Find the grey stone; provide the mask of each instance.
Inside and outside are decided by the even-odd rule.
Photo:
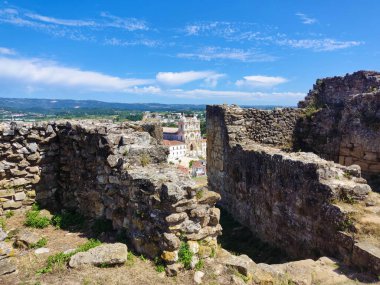
[[[0,227],[0,242],[5,240],[7,238],[7,234],[4,230],[4,229]]]
[[[22,203],[18,201],[17,202],[12,200],[8,201],[7,201],[3,203],[3,209],[6,210],[18,209],[22,207]]]
[[[87,264],[98,266],[103,265],[117,265],[124,264],[127,260],[128,256],[128,252],[126,244],[116,243],[114,244],[104,244],[91,249],[86,252],[80,252],[72,256],[69,262],[69,266],[73,268],[77,268]]]
[[[41,237],[35,233],[29,230],[24,229],[19,233],[16,236],[15,245],[17,245],[19,247],[28,248],[32,245],[36,244],[40,239]]]
[[[17,268],[13,260],[14,259],[8,258],[6,259],[4,259],[0,260],[0,276],[7,274],[9,274],[16,271],[17,269]]]
[[[35,254],[39,255],[41,254],[45,254],[50,252],[50,250],[51,249],[47,248],[41,247],[43,248],[39,248],[34,251],[35,253]]]
[[[26,199],[26,194],[23,192],[19,192],[15,194],[14,197],[15,201],[22,201]]]
[[[201,284],[202,282],[202,278],[204,277],[205,273],[201,271],[197,271],[194,273],[194,277],[193,279],[196,284]]]

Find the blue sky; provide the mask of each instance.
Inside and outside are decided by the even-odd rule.
[[[380,17],[380,0],[289,0],[245,1],[209,0],[174,1],[170,0],[107,1],[103,0],[27,1],[0,1],[0,97],[91,99],[116,102],[142,102],[210,104],[227,103],[258,105],[269,104],[294,105],[305,96],[317,78],[346,74],[359,70],[380,70]]]

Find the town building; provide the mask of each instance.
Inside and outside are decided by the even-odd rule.
[[[182,115],[178,122],[178,128],[163,127],[163,136],[164,140],[171,141],[176,141],[178,146],[181,143],[186,145],[186,151],[185,155],[191,157],[205,157],[207,145],[206,140],[202,138],[201,134],[200,125],[200,121],[197,116],[189,117]],[[172,158],[173,157],[178,154],[171,153]],[[176,149],[172,149],[173,152],[178,150]]]
[[[187,154],[187,145],[183,142],[182,142],[175,140],[165,140],[164,138],[163,143],[164,145],[168,146],[169,150],[168,162],[169,161],[179,160],[182,158]]]

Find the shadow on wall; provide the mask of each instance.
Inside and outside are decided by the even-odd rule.
[[[244,254],[248,255],[251,259],[257,263],[278,264],[287,262],[292,260],[284,251],[276,247],[270,245],[264,242],[253,234],[247,227],[243,226],[234,219],[231,214],[221,208],[221,216],[220,223],[223,229],[223,234],[218,239],[218,241],[224,249],[228,250],[237,255]]]

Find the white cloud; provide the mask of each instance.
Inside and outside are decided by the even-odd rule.
[[[106,12],[102,12],[99,19],[93,20],[71,19],[62,19],[43,15],[22,9],[8,8],[4,9],[0,9],[0,22],[21,26],[25,26],[38,29],[57,34],[61,33],[67,35],[69,31],[78,33],[78,30],[72,30],[74,29],[85,28],[94,30],[99,29],[114,28],[130,31],[145,31],[150,29],[145,21],[134,18],[124,18],[116,16]]]
[[[61,25],[65,26],[82,27],[92,27],[96,26],[96,22],[92,21],[77,20],[63,19],[59,19],[51,17],[49,17],[33,13],[26,13],[25,16],[31,19],[51,24]]]
[[[229,48],[211,47],[206,47],[201,49],[196,52],[190,53],[180,53],[176,56],[180,58],[197,59],[205,61],[218,60],[232,60],[246,62],[267,62],[274,61],[276,58],[270,55],[261,53],[257,51],[252,49],[248,50]]]
[[[111,20],[104,23],[102,24],[106,27],[110,27],[123,29],[129,31],[136,31],[140,30],[145,31],[150,29],[145,21],[134,18],[122,18],[111,14],[106,12],[102,12],[101,15],[102,17]]]
[[[314,24],[318,21],[314,18],[309,17],[305,14],[301,13],[297,13],[296,16],[298,16],[303,24],[310,25],[310,24]]]
[[[316,51],[331,51],[353,47],[365,44],[364,42],[358,41],[340,41],[333,39],[302,39],[298,40],[286,39],[281,39],[277,41],[277,44],[284,46],[288,46],[293,48],[310,49]]]
[[[74,88],[86,91],[112,92],[123,92],[137,85],[144,85],[154,82],[151,80],[128,78],[122,78],[108,75],[92,71],[85,71],[75,68],[61,66],[56,63],[38,59],[13,59],[2,57],[0,57],[0,78],[14,80],[30,84],[59,87]]]
[[[216,100],[221,99],[251,100],[264,98],[271,99],[275,98],[279,99],[280,98],[296,100],[302,99],[307,94],[300,92],[274,92],[270,93],[266,92],[244,92],[240,91],[220,90],[196,89],[191,90],[175,89],[165,90],[163,95],[167,96],[171,96],[179,98],[198,99],[212,99]]]
[[[8,48],[2,47],[0,47],[0,56],[1,54],[4,55],[13,55],[17,53],[13,50]]]
[[[148,39],[139,39],[127,41],[116,38],[108,38],[110,39],[106,39],[104,42],[105,45],[116,46],[122,46],[126,47],[131,46],[139,46],[154,47],[161,46],[162,44],[160,41]]]
[[[272,87],[280,84],[285,83],[288,81],[286,78],[280,77],[265,76],[259,75],[255,75],[251,76],[244,76],[242,80],[238,80],[235,84],[239,87]]]
[[[202,80],[207,84],[213,87],[217,85],[217,80],[224,76],[223,74],[219,74],[212,71],[187,71],[185,72],[160,72],[156,75],[156,79],[158,83],[165,85],[172,86],[176,86],[181,85],[195,81]]]

